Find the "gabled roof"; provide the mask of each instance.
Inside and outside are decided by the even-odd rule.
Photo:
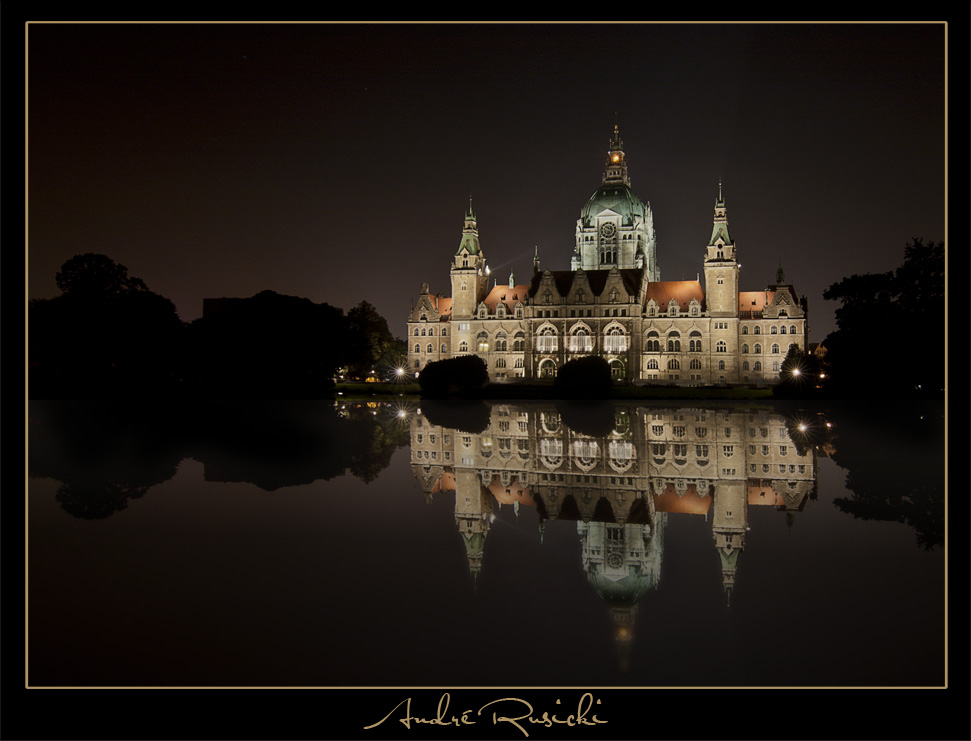
[[[654,300],[659,307],[663,309],[673,299],[677,301],[681,310],[687,311],[692,299],[696,299],[704,306],[705,295],[700,282],[696,281],[660,281],[648,283],[647,293],[645,301]]]
[[[576,278],[580,275],[581,271],[566,270],[568,271],[548,271],[552,276],[559,296],[567,296],[573,288]],[[582,272],[586,279],[594,296],[602,296],[612,270],[586,270]],[[623,269],[617,271],[627,294],[637,296],[643,276],[643,271],[639,269]],[[529,287],[530,296],[536,296],[541,282],[546,272],[535,274]]]
[[[763,311],[764,307],[771,304],[776,291],[767,290],[765,291],[751,291],[739,293],[739,311]]]
[[[688,484],[684,493],[679,497],[673,485],[669,483],[662,491],[653,493],[655,511],[679,514],[704,514],[708,512],[712,503],[712,496],[707,491],[703,494],[699,493],[695,484]]]
[[[433,309],[439,313],[439,321],[444,322],[450,321],[452,306],[452,298],[448,298],[442,297],[436,294],[423,294],[421,299],[427,299]],[[420,315],[421,311],[420,306],[415,308],[415,312],[411,315],[416,318]]]
[[[483,300],[485,304],[490,312],[495,312],[497,306],[500,302],[504,303],[508,311],[512,313],[517,303],[521,302],[525,303],[530,287],[526,284],[518,285],[511,288],[507,285],[496,285]]]

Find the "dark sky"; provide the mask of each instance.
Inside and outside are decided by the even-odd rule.
[[[620,124],[634,191],[653,207],[662,280],[694,279],[701,266],[720,178],[742,267],[741,290],[758,290],[774,279],[780,260],[788,278],[810,300],[811,342],[832,331],[834,304],[821,299],[826,286],[850,274],[893,269],[910,239],[945,239],[945,26],[938,24],[487,25],[175,24],[29,24],[28,33],[28,292],[33,299],[57,295],[54,275],[64,260],[84,252],[106,253],[175,304],[184,321],[201,316],[203,297],[250,296],[266,288],[347,309],[364,299],[374,304],[401,337],[410,303],[423,280],[447,295],[449,261],[459,242],[464,212],[471,194],[485,256],[499,281],[526,282],[536,245],[544,268],[568,269],[579,210],[599,185],[612,125]]]

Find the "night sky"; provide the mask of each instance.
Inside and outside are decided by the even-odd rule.
[[[661,280],[694,279],[701,270],[720,178],[741,266],[741,290],[759,290],[774,280],[778,264],[810,303],[811,342],[834,330],[834,303],[822,301],[823,290],[846,275],[894,269],[909,239],[945,239],[945,27],[940,23],[907,25],[647,24],[566,25],[92,24],[28,26],[28,291],[31,299],[57,296],[54,274],[67,258],[87,251],[106,254],[174,303],[183,321],[201,317],[203,297],[248,296],[267,289],[349,309],[363,299],[373,303],[399,337],[422,281],[448,296],[448,261],[457,247],[470,195],[478,218],[481,243],[495,279],[527,282],[536,245],[544,268],[568,270],[579,211],[600,182],[613,124],[621,126],[633,189],[654,211]]]

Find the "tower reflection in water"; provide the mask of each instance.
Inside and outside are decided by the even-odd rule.
[[[827,423],[820,417],[805,419],[764,410],[700,408],[576,407],[563,404],[516,404],[493,404],[486,419],[466,430],[445,426],[433,410],[417,408],[410,417],[411,467],[429,502],[436,496],[454,496],[455,524],[464,544],[471,578],[478,580],[497,506],[535,507],[540,540],[549,521],[575,521],[588,583],[607,604],[624,664],[633,638],[638,602],[661,582],[667,518],[696,516],[711,522],[712,558],[719,560],[725,601],[729,606],[745,548],[749,506],[767,506],[786,511],[789,518],[815,496],[817,446]]]

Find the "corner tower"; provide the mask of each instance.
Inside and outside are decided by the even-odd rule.
[[[475,214],[470,200],[469,207],[465,217],[460,245],[453,257],[450,270],[452,305],[453,339],[453,348],[461,353],[462,341],[466,342],[466,349],[471,347],[470,327],[469,321],[474,314],[479,303],[485,296],[487,292],[488,269],[480,245]]]
[[[736,247],[729,234],[727,210],[723,197],[721,184],[719,181],[719,192],[715,203],[713,225],[711,237],[707,246],[704,261],[706,306],[712,317],[737,317],[739,297],[738,280],[739,268],[736,256]]]
[[[585,205],[577,222],[575,253],[571,265],[573,270],[599,270],[639,268],[647,270],[647,280],[659,281],[656,257],[656,239],[650,205],[642,202],[632,190],[622,141],[617,125],[610,140],[601,187],[596,190]]]

